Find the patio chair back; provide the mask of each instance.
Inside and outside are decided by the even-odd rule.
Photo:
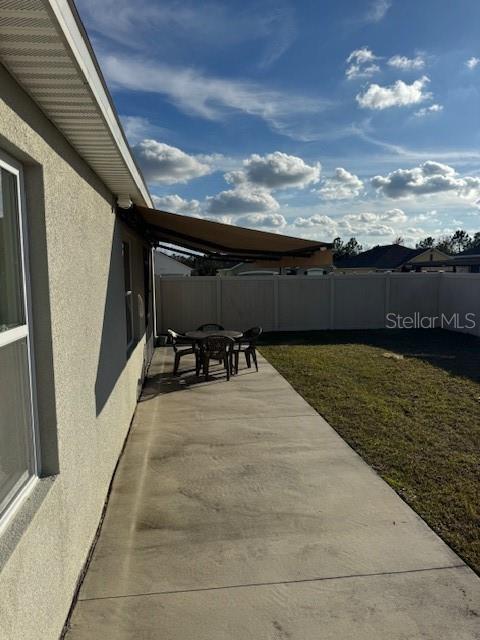
[[[256,349],[256,342],[263,331],[261,327],[257,326],[245,331],[240,338],[236,341],[236,345],[234,349],[234,364],[236,373],[238,373],[239,367],[239,357],[240,353],[244,353],[248,368],[251,368],[251,362],[252,358],[258,373],[258,363]]]
[[[178,345],[188,346],[192,346],[192,340],[190,340],[185,336],[181,333],[173,330],[169,328],[167,329],[167,333],[171,341],[174,351],[177,351]]]
[[[202,342],[203,351],[208,354],[213,358],[223,359],[223,358],[227,357],[232,349],[235,342],[232,338],[220,335],[209,335]]]
[[[202,358],[205,376],[208,380],[210,358],[211,359],[217,360],[223,363],[226,370],[227,380],[230,380],[230,376],[233,368],[233,350],[235,343],[234,339],[221,335],[212,334],[207,336],[202,342]]]
[[[263,331],[262,327],[256,326],[258,327],[253,327],[245,331],[242,336],[241,341],[244,342],[248,342],[252,345],[254,345],[262,333]]]
[[[167,332],[172,344],[175,355],[173,374],[176,375],[178,371],[180,363],[180,359],[184,356],[191,355],[195,355],[196,367],[196,371],[198,370],[200,354],[198,349],[195,344],[184,335],[169,328]]]
[[[168,330],[167,328],[167,332],[173,344],[181,337],[181,334],[169,328]]]
[[[214,323],[206,323],[208,324],[203,324],[197,328],[197,331],[222,331],[225,329],[222,325]]]

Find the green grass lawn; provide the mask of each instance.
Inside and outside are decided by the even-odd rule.
[[[480,340],[472,336],[438,330],[429,331],[351,331],[286,333],[266,335],[259,347],[262,353],[292,385],[330,424],[467,563],[480,574]]]

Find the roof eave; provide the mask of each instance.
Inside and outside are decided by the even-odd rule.
[[[46,0],[58,23],[68,46],[100,109],[105,122],[138,190],[137,194],[126,192],[117,194],[119,201],[127,204],[130,199],[140,204],[139,200],[147,206],[154,206],[150,194],[143,177],[134,159],[121,124],[109,91],[82,21],[72,0]]]

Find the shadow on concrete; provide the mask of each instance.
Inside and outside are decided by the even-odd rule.
[[[230,382],[227,381],[225,369],[222,364],[211,364],[207,381],[202,373],[197,377],[194,367],[181,369],[177,375],[174,375],[172,371],[153,374],[148,375],[145,381],[141,397],[140,396],[139,403],[148,401],[160,395],[183,391],[190,389],[225,383],[233,384],[238,377],[252,373],[256,373],[255,368],[247,369],[240,369],[239,374],[231,376]]]
[[[264,334],[259,345],[339,345],[358,344],[376,347],[409,358],[417,358],[443,369],[454,375],[468,378],[476,382],[480,382],[480,338],[472,335],[439,329],[426,330],[384,330],[330,331],[280,332]]]

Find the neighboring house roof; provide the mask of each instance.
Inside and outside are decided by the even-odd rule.
[[[131,152],[114,106],[87,35],[73,3],[68,0],[16,0],[0,3],[0,60],[16,80],[29,94],[47,116],[125,207],[130,200],[137,204],[152,206],[150,194]]]
[[[154,266],[155,274],[160,275],[191,275],[192,269],[186,265],[180,262],[160,251],[156,250],[154,256]]]
[[[462,252],[454,256],[453,257],[454,260],[460,259],[469,256],[480,256],[480,245],[476,245],[478,246],[473,247]]]
[[[397,244],[378,246],[354,256],[345,257],[334,261],[335,267],[340,268],[368,268],[385,270],[398,268],[413,258],[425,252],[425,249],[413,249]]]
[[[220,275],[227,275],[231,273],[235,273],[239,271],[244,265],[249,263],[239,262],[230,267],[228,267],[222,268],[217,270],[217,274]]]
[[[432,261],[434,262],[430,263],[432,267],[441,266],[453,267],[462,266],[480,266],[480,255],[467,255],[459,254],[459,255],[442,260]]]

